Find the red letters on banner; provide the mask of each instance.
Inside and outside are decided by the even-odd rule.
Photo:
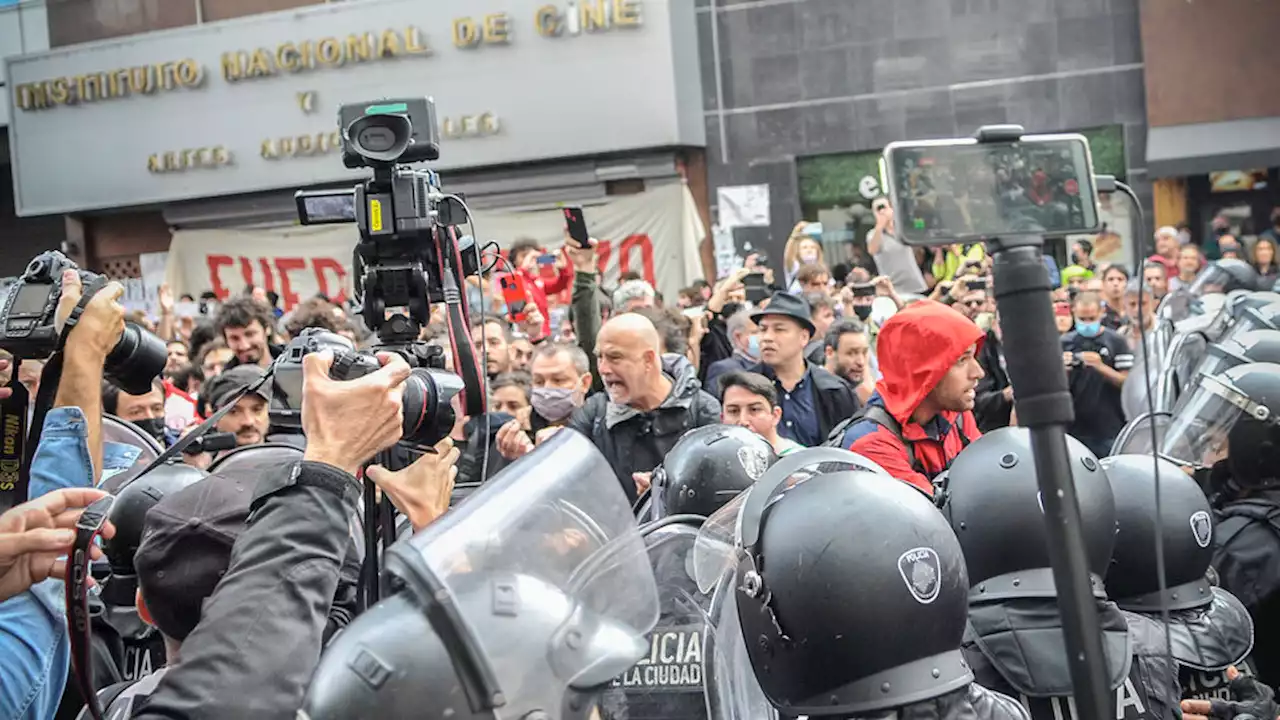
[[[330,258],[308,258],[297,257],[257,258],[256,274],[253,260],[242,256],[236,257],[218,254],[205,256],[209,274],[209,287],[221,301],[232,295],[232,291],[227,285],[237,283],[226,275],[222,268],[238,266],[240,278],[244,285],[254,284],[279,294],[283,310],[289,312],[305,298],[300,297],[294,287],[294,283],[302,280],[298,274],[309,269],[314,273],[317,289],[337,304],[345,303],[347,297],[345,291],[347,271],[340,261]]]

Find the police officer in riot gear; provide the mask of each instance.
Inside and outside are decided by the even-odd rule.
[[[386,720],[429,718],[451,719],[587,718],[595,712],[598,693],[652,650],[647,635],[659,618],[659,600],[649,557],[629,503],[607,461],[583,435],[563,431],[492,478],[469,497],[464,509],[448,514],[386,552],[386,567],[393,594],[361,615],[329,643],[315,671],[298,717],[319,720],[374,717]]]
[[[1235,290],[1255,291],[1259,289],[1259,279],[1257,271],[1248,263],[1240,259],[1228,258],[1211,262],[1200,272],[1191,288],[1191,292],[1196,295],[1216,293],[1229,293]]]
[[[1043,513],[1028,429],[1003,427],[972,443],[953,463],[938,502],[959,540],[969,572],[969,625],[965,640],[965,653],[980,684],[1020,698],[1036,720],[1060,720],[1073,717],[1072,688]],[[1115,542],[1116,510],[1111,488],[1097,458],[1081,443],[1068,435],[1067,442],[1103,639],[1107,678],[1114,693],[1115,717],[1127,720],[1174,718],[1180,693],[1165,653],[1162,627],[1140,616],[1125,613],[1107,599],[1103,583]]]
[[[1270,686],[1280,682],[1280,645],[1270,640],[1280,629],[1280,366],[1268,363],[1249,363],[1201,379],[1185,409],[1173,420],[1162,447],[1162,454],[1180,463],[1200,469],[1208,468],[1218,502],[1212,561],[1222,588],[1239,598],[1251,613],[1259,641],[1252,655],[1259,679]]]
[[[1108,593],[1122,609],[1160,621],[1167,607],[1171,654],[1179,666],[1179,677],[1184,699],[1229,699],[1227,669],[1232,666],[1251,674],[1248,655],[1253,646],[1253,624],[1244,605],[1227,591],[1213,587],[1206,576],[1211,565],[1213,526],[1210,507],[1200,487],[1174,463],[1144,455],[1121,455],[1101,460],[1115,497],[1118,526],[1116,547],[1106,579]],[[1153,540],[1158,536],[1163,543],[1165,579],[1162,588]],[[1157,515],[1155,501],[1157,481],[1160,485],[1161,499]]]
[[[709,516],[759,479],[778,458],[769,442],[747,428],[727,425],[711,425],[694,429],[685,434],[667,454],[652,478],[648,517],[655,518],[686,514]]]
[[[714,538],[701,537],[695,566],[725,571],[717,582],[708,700],[713,718],[752,719],[801,715],[836,718],[881,716],[1023,720],[1027,713],[1015,700],[977,685],[960,649],[965,626],[968,579],[957,538],[923,492],[881,473],[855,469],[859,461],[835,448],[814,448],[780,459],[750,491],[707,522],[708,527],[738,527],[729,549],[729,565],[701,556]]]

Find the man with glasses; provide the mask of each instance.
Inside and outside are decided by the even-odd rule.
[[[876,226],[866,235],[866,245],[877,266],[879,274],[890,277],[894,287],[900,292],[918,294],[925,294],[929,291],[911,248],[902,242],[893,234],[895,229],[893,211],[887,197],[880,197],[873,200],[872,207]]]

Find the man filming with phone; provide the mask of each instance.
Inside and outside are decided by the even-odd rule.
[[[507,255],[513,269],[522,276],[528,298],[536,308],[542,319],[540,331],[536,337],[540,338],[551,334],[549,317],[548,296],[563,292],[573,282],[574,268],[565,261],[561,253],[548,253],[533,239],[521,239],[513,243]],[[548,279],[543,276],[541,269],[544,266],[554,266],[555,277]]]
[[[871,203],[876,226],[866,235],[866,246],[873,259],[880,274],[889,277],[897,290],[908,293],[923,294],[929,291],[912,249],[895,236],[894,213],[888,197],[878,197]]]

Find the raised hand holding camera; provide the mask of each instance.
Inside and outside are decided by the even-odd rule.
[[[106,284],[86,305],[75,326],[71,329],[66,346],[69,353],[78,354],[104,362],[119,341],[125,331],[124,308],[119,301],[125,291],[119,283],[113,281]],[[79,273],[75,270],[67,269],[62,272],[62,288],[54,320],[55,331],[61,334],[73,310],[81,301],[84,289]]]

